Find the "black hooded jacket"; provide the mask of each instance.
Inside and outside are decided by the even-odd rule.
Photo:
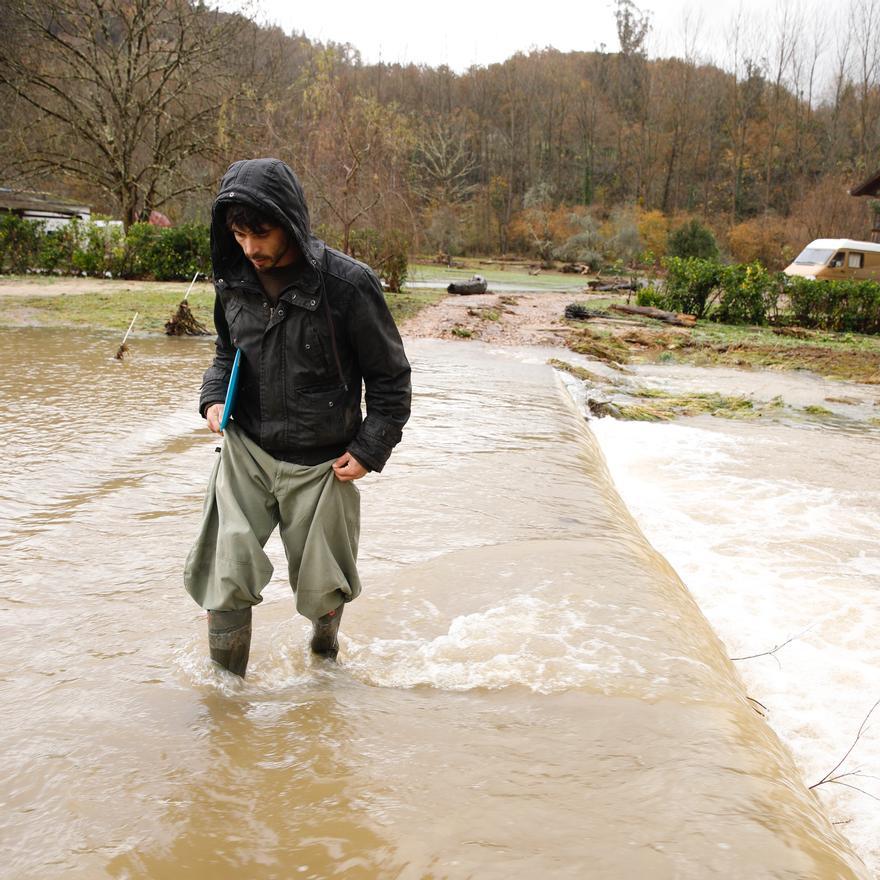
[[[329,247],[311,234],[309,216],[302,188],[292,170],[278,159],[256,159],[234,162],[224,175],[212,211],[211,241],[215,291],[216,357],[204,376],[199,406],[203,417],[208,406],[224,400],[236,348],[242,354],[233,421],[265,450],[278,459],[309,465],[337,457],[347,450],[369,470],[381,471],[395,445],[410,414],[410,367],[377,277],[367,266]],[[243,202],[273,217],[292,235],[304,258],[294,283],[283,290],[276,307],[271,308],[252,266],[225,225],[225,207],[232,202]],[[366,419],[361,417],[362,384],[365,389]]]

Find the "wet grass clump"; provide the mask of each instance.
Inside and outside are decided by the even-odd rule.
[[[765,326],[731,325],[702,320],[691,328],[671,329],[645,317],[631,316],[621,326],[621,318],[615,315],[613,321],[603,321],[602,317],[591,318],[589,329],[586,321],[569,321],[573,331],[569,347],[586,355],[606,361],[609,354],[607,345],[592,348],[585,340],[590,335],[607,341],[607,336],[612,335],[622,342],[630,362],[682,363],[697,366],[720,366],[811,371],[823,376],[880,385],[880,336],[854,333],[815,330],[793,333],[784,328]],[[595,313],[605,310],[613,302],[624,302],[622,297],[610,299],[591,298],[581,304]],[[610,327],[604,334],[599,327]]]
[[[616,381],[600,375],[580,366],[573,365],[569,363],[555,358],[550,358],[547,363],[554,368],[567,373],[581,380],[594,385],[616,384]]]
[[[626,379],[612,379],[558,359],[549,359],[548,364],[587,383],[592,387],[606,391],[612,396],[607,400],[588,398],[588,406],[593,415],[598,417],[609,416],[623,420],[644,421],[669,421],[676,418],[703,415],[731,419],[757,419],[767,413],[781,410],[785,405],[782,397],[774,397],[771,401],[757,403],[749,397],[708,392],[673,393],[661,389],[642,387],[625,387]]]
[[[628,363],[630,358],[628,345],[613,333],[601,333],[585,327],[571,336],[567,341],[568,348],[577,353],[597,359],[619,370],[621,365]]]
[[[654,389],[635,389],[627,395],[646,401],[632,404],[618,403],[619,417],[625,420],[650,421],[665,421],[680,417],[703,415],[734,419],[749,419],[759,417],[761,412],[750,398],[739,396],[728,396],[717,393],[672,394]]]

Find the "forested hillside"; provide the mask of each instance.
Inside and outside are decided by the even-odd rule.
[[[734,21],[727,36],[730,59],[726,69],[702,62],[700,39],[682,33],[683,57],[648,58],[649,15],[628,0],[616,2],[619,44],[614,51],[562,53],[550,49],[515,55],[503,63],[456,73],[446,68],[363,64],[353,46],[324,45],[184,0],[1,0],[0,83],[5,111],[0,122],[0,186],[40,189],[75,197],[129,223],[160,209],[176,222],[206,219],[211,190],[228,162],[241,156],[274,155],[289,161],[304,178],[316,223],[335,242],[350,247],[352,236],[393,231],[417,250],[451,253],[521,253],[539,257],[606,253],[624,260],[650,260],[663,254],[668,229],[692,215],[704,220],[736,259],[762,258],[772,265],[816,235],[865,237],[872,224],[872,203],[848,196],[846,190],[880,168],[880,0],[853,0],[829,13],[842,27],[821,30],[782,7],[763,22]]]

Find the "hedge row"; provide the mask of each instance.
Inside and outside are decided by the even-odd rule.
[[[0,214],[0,271],[21,274],[31,272],[66,275],[81,275],[132,278],[151,278],[157,280],[188,280],[197,272],[208,272],[210,268],[210,244],[209,227],[197,224],[188,224],[170,228],[162,228],[143,223],[133,224],[125,234],[119,226],[111,227],[75,220],[54,231],[47,231],[42,223],[23,219],[11,214]]]
[[[843,280],[839,281],[813,280],[769,272],[759,263],[724,265],[712,260],[670,257],[663,261],[667,271],[665,287],[658,289],[646,289],[639,294],[639,304],[655,306],[725,323],[756,325],[784,321],[811,328],[848,332],[880,333],[880,284],[872,281]]]
[[[209,273],[210,269],[210,233],[208,225],[191,224],[162,229],[145,223],[133,224],[126,235],[119,226],[109,227],[74,220],[55,231],[46,231],[42,223],[0,213],[0,272],[23,274],[27,272],[165,280],[188,280],[197,272]],[[352,230],[350,247],[353,256],[367,263],[384,279],[392,292],[399,292],[407,277],[409,240],[405,235],[393,231],[384,235],[372,229]],[[317,233],[333,244],[341,244],[336,233],[330,228],[319,228]]]

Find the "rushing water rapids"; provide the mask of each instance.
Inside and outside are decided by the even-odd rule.
[[[752,695],[768,707],[769,721],[791,747],[803,776],[811,784],[823,778],[852,746],[865,717],[880,696],[880,648],[875,634],[880,630],[880,441],[880,388],[825,380],[810,374],[780,374],[673,367],[639,367],[636,383],[679,393],[718,387],[728,394],[747,394],[759,403],[780,395],[792,407],[767,423],[733,422],[705,417],[664,424],[629,423],[606,419],[590,424],[606,455],[616,485],[649,539],[674,565],[732,655],[744,658],[737,665]],[[874,872],[880,878],[880,720],[877,709],[840,769],[842,784],[822,786],[820,798]],[[820,407],[827,412],[805,417],[804,407]],[[779,645],[776,654],[757,656]]]
[[[106,336],[7,331],[0,357],[3,424],[0,623],[4,638],[2,833],[3,874],[14,878],[447,877],[853,878],[867,874],[806,790],[788,753],[753,708],[722,646],[670,566],[647,543],[610,483],[599,449],[550,370],[464,344],[423,343],[411,346],[416,394],[413,421],[385,473],[363,480],[362,597],[346,612],[339,667],[313,666],[306,650],[307,623],[295,617],[278,542],[269,545],[278,573],[256,614],[252,667],[244,684],[216,672],[206,660],[204,616],[181,590],[181,564],[197,526],[202,493],[216,444],[192,408],[210,346],[186,340],[138,339],[126,364],[111,360],[117,343]]]

